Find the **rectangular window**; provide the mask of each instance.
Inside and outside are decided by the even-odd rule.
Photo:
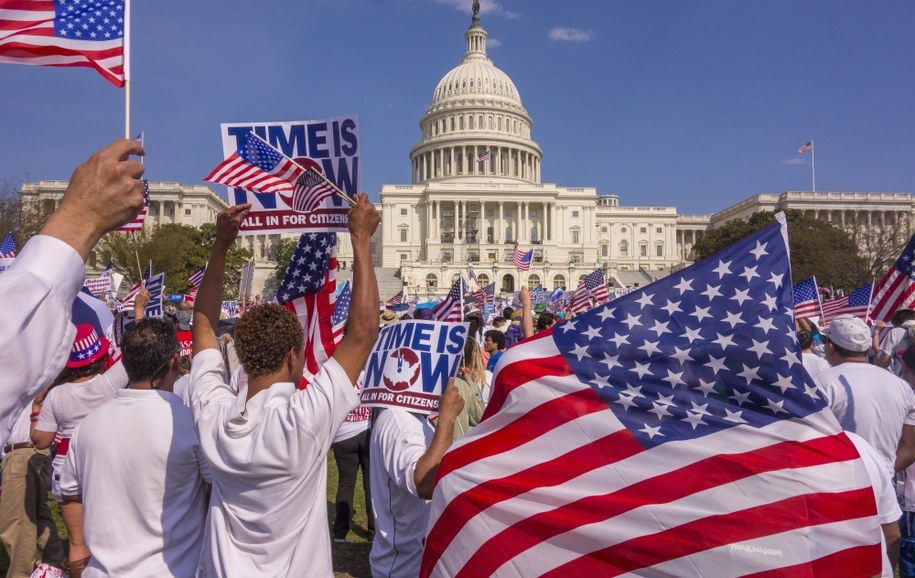
[[[656,234],[661,234],[663,233],[663,229],[660,227],[656,227],[655,232],[656,230]]]
[[[513,214],[512,209],[505,209],[504,212],[504,216],[509,218],[513,216]]]
[[[656,256],[659,257],[663,257],[664,255],[664,250],[663,245],[659,244],[657,245],[656,246]]]
[[[573,230],[571,231],[572,235],[572,243],[577,245],[580,241],[580,237],[579,232],[578,230]]]
[[[407,238],[408,230],[405,228],[401,228],[400,231],[400,241],[403,242],[407,242]]]
[[[640,245],[640,256],[643,257],[647,257],[648,253],[647,249],[647,245]]]
[[[579,216],[579,211],[577,210],[573,210],[572,213],[572,218],[578,218]]]
[[[494,215],[494,210],[491,208],[487,208],[485,211],[485,216],[488,217],[493,217]]]
[[[604,244],[602,245],[601,246],[601,256],[603,257],[607,257],[608,255],[608,245]]]
[[[401,253],[400,256],[400,260],[403,261],[408,259],[409,255],[405,253]]]
[[[401,208],[400,211],[400,215],[403,216],[407,216],[408,214],[408,209],[406,208]]]
[[[603,233],[607,233],[608,231],[608,227],[604,226],[601,227],[601,232]]]
[[[640,229],[640,233],[645,234],[647,233],[647,227],[641,227]]]
[[[190,208],[186,208],[185,211],[185,216],[191,216],[192,212],[192,209]]]

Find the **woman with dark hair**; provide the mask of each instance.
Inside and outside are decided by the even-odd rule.
[[[807,319],[797,319],[796,324],[797,337],[801,348],[801,362],[812,378],[821,372],[830,368],[830,364],[824,359],[813,352],[814,339],[818,332],[817,326],[811,321]]]

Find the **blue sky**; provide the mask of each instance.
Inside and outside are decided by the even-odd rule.
[[[675,206],[684,214],[711,213],[754,194],[811,189],[810,154],[798,155],[797,147],[815,137],[817,191],[915,192],[915,3],[908,0],[733,1],[645,0],[481,0],[490,56],[514,81],[534,122],[533,136],[543,149],[542,181],[567,186],[595,186],[600,194],[619,194],[622,204]],[[221,159],[220,122],[305,120],[359,114],[364,189],[376,201],[382,183],[409,183],[409,150],[419,139],[418,123],[440,78],[458,63],[464,51],[463,33],[470,21],[470,0],[201,0],[133,2],[132,131],[147,131],[147,178],[197,184]],[[67,69],[1,64],[0,77],[4,105],[0,112],[0,182],[68,178],[73,167],[95,150],[123,134],[123,94],[90,69]]]

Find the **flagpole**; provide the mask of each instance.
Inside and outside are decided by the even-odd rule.
[[[815,147],[814,140],[812,137],[810,141],[811,145],[811,155],[812,177],[812,192],[816,192],[815,167]]]
[[[124,88],[125,102],[125,128],[124,139],[130,139],[130,42],[130,38],[131,4],[130,0],[125,0],[124,11],[125,20],[123,40],[124,62],[124,74],[125,84]]]

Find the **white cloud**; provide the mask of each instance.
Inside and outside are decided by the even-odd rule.
[[[495,38],[487,38],[486,43],[487,43],[487,47],[494,48],[502,46],[502,42],[499,39]]]
[[[592,33],[588,31],[573,28],[559,27],[555,27],[548,32],[548,36],[551,40],[558,41],[581,42],[586,42],[592,40]]]
[[[789,165],[806,165],[808,164],[806,160],[798,158],[790,158],[792,159],[787,159],[782,161],[782,164]]]

